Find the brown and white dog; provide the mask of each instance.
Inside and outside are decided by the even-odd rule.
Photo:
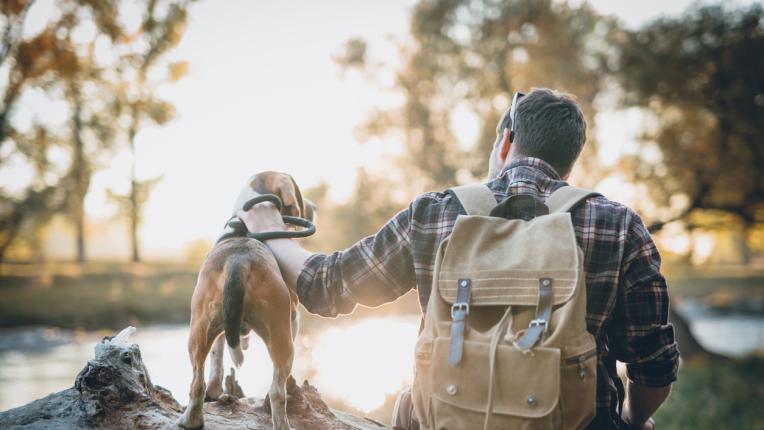
[[[249,331],[253,330],[264,340],[273,364],[273,379],[269,393],[273,426],[277,430],[289,430],[289,425],[286,412],[286,382],[292,368],[294,352],[293,342],[298,330],[297,296],[284,282],[275,258],[267,246],[259,241],[244,237],[225,239],[217,244],[203,262],[192,298],[190,331],[188,345],[193,372],[188,405],[177,424],[187,429],[203,427],[203,400],[215,400],[222,394],[223,370],[223,351],[227,341],[232,358],[237,368],[243,363],[242,346],[247,347]],[[303,217],[312,221],[315,216],[315,205],[303,200],[298,186],[289,175],[276,172],[263,172],[253,176],[238,197],[233,212],[238,211],[247,200],[262,194],[275,194],[283,201],[283,214]],[[212,348],[210,379],[205,390],[204,373],[205,359]]]

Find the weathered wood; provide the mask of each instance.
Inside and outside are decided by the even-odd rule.
[[[77,376],[73,387],[22,406],[0,413],[0,429],[179,429],[175,423],[184,409],[167,390],[152,383],[147,369],[142,361],[139,346],[128,342],[128,337],[135,330],[129,327],[116,336],[105,338],[96,346],[94,359],[89,361]],[[288,401],[287,406],[290,423],[295,430],[308,429],[374,430],[390,428],[373,421],[330,409],[323,401],[317,390],[306,382],[300,387],[291,379],[288,385]],[[271,423],[268,399],[246,398],[240,399],[225,393],[218,401],[204,404],[205,429],[229,429],[233,428],[270,429]]]

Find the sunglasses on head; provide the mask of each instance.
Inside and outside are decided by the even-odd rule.
[[[521,97],[525,96],[525,93],[519,92],[515,92],[512,101],[509,111],[505,113],[505,114],[500,123],[501,125],[499,130],[497,130],[497,134],[501,134],[503,130],[508,128],[510,132],[509,141],[513,142],[515,134],[516,128],[516,122],[517,106],[519,101]]]

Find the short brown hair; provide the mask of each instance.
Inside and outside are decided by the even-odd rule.
[[[545,88],[534,88],[527,95],[520,99],[517,105],[514,145],[518,154],[539,158],[550,164],[561,176],[567,175],[581,152],[586,139],[586,122],[582,111],[573,96]]]

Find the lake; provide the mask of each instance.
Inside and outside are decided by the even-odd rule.
[[[331,328],[317,335],[298,337],[294,373],[298,383],[307,378],[332,405],[348,404],[364,412],[370,412],[381,406],[389,396],[397,392],[412,380],[413,350],[419,323],[418,316],[405,317],[369,318],[336,328]],[[0,411],[16,407],[56,391],[71,387],[77,374],[92,356],[95,343],[110,332],[71,332],[54,329],[31,328],[0,331]],[[131,341],[140,345],[143,357],[154,383],[169,389],[180,403],[187,404],[191,370],[186,350],[187,326],[139,326]],[[764,347],[764,317],[718,314],[694,302],[685,302],[681,308],[698,339],[708,350],[732,356],[743,356]],[[245,362],[237,376],[245,394],[249,396],[264,397],[270,385],[272,368],[265,347],[259,338],[253,337],[249,350],[245,351]],[[232,366],[226,353],[226,370]]]
[[[370,412],[383,404],[387,396],[395,394],[404,386],[410,383],[413,375],[413,349],[419,325],[418,317],[375,318],[365,319],[351,325],[328,329],[316,336],[298,336],[293,374],[299,383],[306,379],[319,390],[327,401],[335,405],[348,404],[365,412]],[[0,331],[0,411],[22,405],[56,391],[71,387],[77,374],[94,354],[94,346],[107,332],[93,332],[75,333],[55,329],[32,328]],[[138,327],[130,341],[138,344],[153,383],[169,389],[180,403],[187,404],[191,370],[187,352],[188,327],[184,325]],[[257,336],[253,336],[242,367],[236,375],[246,396],[265,397],[271,384],[272,366],[263,342]],[[230,369],[232,365],[227,353],[225,357],[225,370]]]

